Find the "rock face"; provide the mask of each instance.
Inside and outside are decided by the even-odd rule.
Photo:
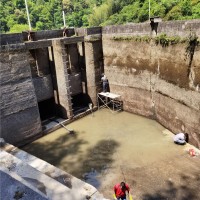
[[[97,93],[101,91],[101,74],[105,73],[109,80],[110,92],[122,95],[124,110],[155,119],[173,132],[189,132],[189,142],[200,148],[200,48],[199,44],[200,32],[200,20],[192,20],[190,21],[181,21],[135,24],[116,26],[99,27],[84,29],[68,29],[69,36],[64,38],[61,30],[34,32],[32,41],[27,41],[27,34],[3,34],[1,38],[0,61],[1,107],[1,124],[2,136],[7,142],[18,145],[31,138],[39,136],[42,131],[41,120],[47,111],[65,119],[74,117],[72,100],[74,95],[84,94],[87,101],[95,106],[97,105]],[[162,41],[160,35],[165,35]],[[180,37],[178,43],[176,37]]]

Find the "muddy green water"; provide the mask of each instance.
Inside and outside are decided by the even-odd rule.
[[[114,180],[127,180],[126,173],[127,169],[136,169],[139,167],[150,165],[150,164],[171,156],[177,147],[173,144],[172,139],[163,134],[165,128],[153,120],[125,112],[121,112],[113,114],[107,109],[101,109],[103,110],[96,111],[93,116],[89,115],[66,126],[75,131],[75,135],[71,135],[63,128],[62,128],[47,135],[24,147],[23,150],[24,150],[40,158],[93,185],[98,188],[108,184]]]

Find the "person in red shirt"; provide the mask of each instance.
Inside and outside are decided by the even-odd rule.
[[[114,186],[115,197],[116,195],[117,200],[126,200],[126,193],[127,191],[129,195],[129,190],[130,190],[129,186],[124,182],[122,182],[117,184]]]

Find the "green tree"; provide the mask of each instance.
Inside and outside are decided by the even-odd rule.
[[[26,30],[29,30],[29,26],[25,24],[16,24],[13,26],[12,27],[10,30],[11,33],[19,33]]]
[[[95,7],[94,10],[93,14],[89,15],[88,22],[89,20],[89,25],[92,26],[98,26],[102,24],[102,23],[108,19],[108,18],[112,13],[112,7],[113,3],[112,0],[107,3],[105,3],[98,7]]]
[[[31,23],[33,29],[42,30],[60,28],[63,26],[62,10],[65,10],[65,17],[67,26],[74,27],[107,25],[122,24],[129,22],[143,22],[149,19],[149,0],[28,0],[28,5]],[[165,20],[200,19],[200,0],[155,0],[151,2],[151,16],[159,16]],[[1,8],[0,11],[0,20],[1,24],[0,29],[1,33],[8,32],[18,25],[28,25],[25,4],[25,0],[1,0],[0,3]]]
[[[167,14],[164,19],[167,20],[176,20],[180,19],[180,17],[182,13],[181,12],[181,8],[178,6],[174,6]]]
[[[182,17],[183,16],[191,16],[192,14],[192,6],[190,1],[186,0],[185,0],[180,4],[181,6]]]

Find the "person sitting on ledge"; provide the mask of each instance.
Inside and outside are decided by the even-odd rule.
[[[181,145],[187,144],[185,143],[188,142],[188,134],[186,133],[179,133],[177,134],[173,137],[174,143]]]

